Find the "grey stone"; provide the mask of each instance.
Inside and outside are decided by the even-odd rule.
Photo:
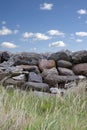
[[[42,78],[40,74],[36,74],[35,72],[31,72],[29,73],[29,77],[28,81],[33,82],[42,83]]]
[[[6,52],[2,52],[1,61],[1,62],[8,61],[10,57],[9,53],[5,51]]]
[[[64,51],[57,52],[52,54],[48,57],[48,59],[55,60],[57,63],[58,60],[62,60],[71,61],[71,54],[73,53],[68,50],[64,50]]]
[[[45,83],[40,83],[30,82],[26,82],[22,87],[22,89],[27,90],[33,90],[34,92],[34,90],[46,92],[49,92],[49,85]]]
[[[3,86],[7,86],[12,85],[15,87],[21,88],[21,86],[26,82],[23,81],[15,80],[11,78],[9,78],[3,82]]]
[[[72,67],[72,63],[68,61],[62,60],[58,60],[57,63],[57,67],[58,67],[71,68]]]
[[[72,61],[74,64],[85,63],[87,62],[87,51],[86,50],[82,50],[82,51],[73,52],[72,55]]]
[[[32,53],[25,52],[21,53],[20,53],[13,56],[12,58],[14,62],[14,65],[38,65],[38,61],[41,59],[41,55],[36,53]]]

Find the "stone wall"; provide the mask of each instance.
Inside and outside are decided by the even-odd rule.
[[[21,89],[27,90],[31,90],[30,89],[39,91],[56,93],[59,92],[59,88],[68,89],[68,88],[78,84],[78,81],[81,80],[86,79],[87,73],[87,51],[70,52],[69,50],[64,50],[66,51],[62,51],[54,53],[47,53],[41,54],[25,52],[14,54],[13,54],[9,52],[0,52],[0,83],[4,85],[2,86],[9,86],[14,88],[17,87]],[[73,84],[71,85],[66,85],[68,84]]]

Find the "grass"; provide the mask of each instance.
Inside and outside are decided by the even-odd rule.
[[[80,83],[80,85],[79,90],[77,87],[77,90],[68,92],[67,93],[64,97],[54,96],[41,96],[43,97],[36,96],[31,92],[27,92],[19,90],[7,90],[0,86],[0,130],[87,130],[87,94],[84,89],[84,83]]]

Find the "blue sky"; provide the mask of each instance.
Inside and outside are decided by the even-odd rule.
[[[85,51],[87,48],[87,1],[85,0],[0,0],[0,50],[5,50],[15,52],[26,51],[31,52],[29,51],[36,52],[54,52],[65,49],[68,49],[72,51],[76,51],[84,49]]]

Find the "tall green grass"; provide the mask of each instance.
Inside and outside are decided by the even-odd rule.
[[[68,92],[65,96],[61,97],[56,95],[57,96],[44,96],[40,97],[33,94],[33,92],[27,92],[19,90],[7,90],[0,86],[0,130],[87,130],[87,94],[83,88],[85,88],[81,85],[82,86],[81,89],[76,90],[72,92]]]

